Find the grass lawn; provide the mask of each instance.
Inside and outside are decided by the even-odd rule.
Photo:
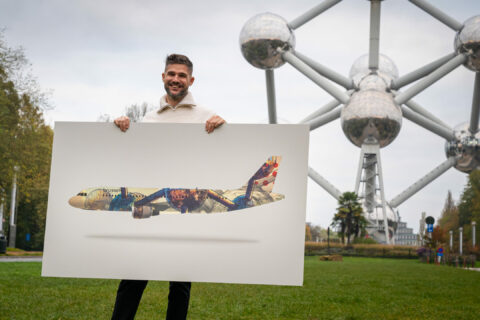
[[[193,283],[189,319],[443,319],[480,319],[480,272],[470,271],[448,267],[422,264],[414,260],[406,260],[371,258],[345,258],[343,262],[320,262],[317,257],[306,257],[304,287]],[[110,319],[118,280],[40,278],[41,263],[32,262],[0,263],[0,319]],[[164,319],[167,294],[167,282],[151,282],[145,292],[136,319]]]

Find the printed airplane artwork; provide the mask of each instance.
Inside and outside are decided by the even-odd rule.
[[[264,163],[242,188],[230,190],[195,189],[177,188],[129,188],[125,187],[115,188],[104,187],[100,188],[91,188],[83,190],[68,200],[69,204],[76,208],[87,210],[120,211],[131,211],[134,218],[147,218],[164,213],[213,213],[226,212],[244,209],[277,201],[284,199],[284,195],[272,192],[280,161],[282,156],[272,156]]]

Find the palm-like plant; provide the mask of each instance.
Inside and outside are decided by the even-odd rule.
[[[354,192],[345,192],[340,197],[338,201],[339,206],[335,214],[331,225],[337,228],[341,235],[342,239],[342,243],[345,243],[345,235],[347,238],[347,244],[350,244],[350,238],[353,234],[354,238],[358,237],[365,228],[367,224],[367,221],[363,215],[363,209],[360,203],[359,203],[357,194]]]

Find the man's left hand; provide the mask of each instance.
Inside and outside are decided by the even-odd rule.
[[[225,120],[219,116],[217,115],[215,115],[208,119],[205,126],[205,130],[209,133],[213,132],[213,131],[224,123],[225,123]]]

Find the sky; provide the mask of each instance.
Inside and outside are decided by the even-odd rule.
[[[272,12],[290,21],[321,2],[312,0],[292,1],[231,1],[209,0],[202,1],[116,0],[22,0],[18,1],[0,0],[0,27],[4,29],[5,40],[12,47],[22,46],[32,65],[32,71],[43,89],[51,91],[50,101],[54,108],[45,112],[45,120],[53,126],[55,121],[96,121],[102,113],[115,117],[122,115],[128,106],[145,102],[153,107],[158,106],[163,90],[161,78],[165,57],[171,53],[184,53],[192,59],[196,79],[191,91],[199,104],[214,110],[230,123],[268,123],[268,117],[264,71],[251,66],[242,56],[238,39],[242,27],[248,19],[259,13]],[[355,60],[368,52],[370,1],[345,0],[294,31],[296,39],[296,50],[346,76]],[[406,0],[382,1],[380,51],[392,59],[402,75],[452,52],[455,32]],[[446,159],[444,150],[445,140],[405,119],[400,133],[392,143],[381,150],[386,198],[390,200]],[[310,132],[309,165],[342,191],[353,191],[360,149],[347,140],[341,128],[340,119]],[[413,99],[452,127],[469,120],[475,73],[461,66]],[[327,93],[286,63],[275,71],[277,110],[280,123],[296,123],[333,99]],[[467,175],[452,168],[398,207],[401,219],[417,231],[422,211],[436,218],[440,216],[448,191],[458,200],[467,180]],[[307,221],[325,228],[329,225],[337,206],[336,200],[309,178],[307,200]],[[434,5],[461,23],[480,12],[480,2],[476,0],[436,0]]]

